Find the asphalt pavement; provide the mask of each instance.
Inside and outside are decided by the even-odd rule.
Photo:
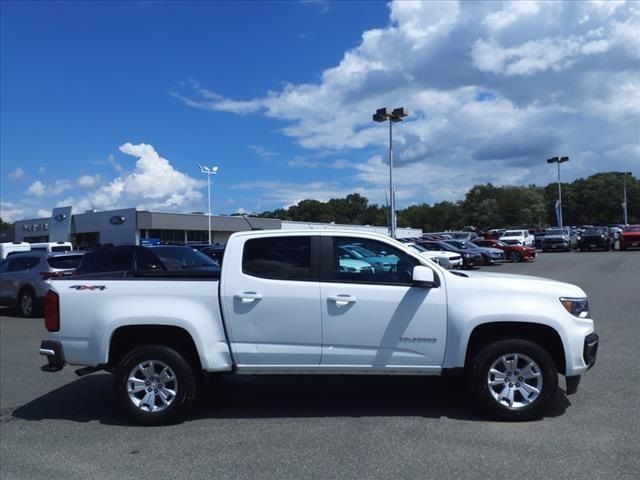
[[[188,479],[478,479],[489,478],[637,480],[640,476],[640,367],[640,252],[541,253],[534,263],[500,265],[482,270],[542,276],[578,284],[587,292],[601,342],[597,364],[583,378],[578,393],[568,398],[560,391],[546,417],[533,422],[509,423],[488,420],[475,410],[462,385],[456,378],[382,377],[235,377],[213,382],[202,396],[193,416],[180,425],[151,428],[124,425],[113,401],[111,375],[100,373],[78,378],[69,367],[58,373],[43,373],[39,368],[44,359],[38,354],[39,341],[46,336],[42,320],[13,317],[11,310],[0,310],[0,477],[4,479]]]

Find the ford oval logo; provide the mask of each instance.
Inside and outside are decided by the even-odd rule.
[[[67,217],[67,215],[63,214],[59,214],[54,217],[55,219],[55,220],[60,222],[66,219]]]
[[[121,216],[113,216],[109,219],[109,223],[110,223],[113,225],[120,225],[124,223],[125,221],[125,217]]]

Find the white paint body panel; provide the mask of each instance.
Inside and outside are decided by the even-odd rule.
[[[332,373],[439,374],[442,368],[463,368],[469,339],[475,327],[492,322],[524,322],[545,325],[554,329],[562,339],[568,375],[579,375],[586,370],[582,355],[584,338],[595,329],[592,320],[571,316],[559,302],[559,297],[587,297],[577,286],[535,277],[477,272],[455,274],[443,269],[402,244],[384,236],[350,231],[277,231],[236,232],[228,242],[220,280],[57,280],[50,283],[60,297],[61,331],[49,334],[49,339],[62,342],[66,360],[69,364],[94,366],[106,363],[111,336],[118,327],[130,325],[167,325],[181,327],[192,337],[204,369],[210,371],[236,370],[240,373]],[[303,282],[262,279],[243,274],[241,269],[242,247],[248,239],[282,235],[345,236],[381,241],[403,250],[434,271],[441,284],[434,288],[372,285],[356,283]],[[105,286],[104,290],[78,290],[69,288],[80,283]],[[346,303],[334,298],[346,294]]]

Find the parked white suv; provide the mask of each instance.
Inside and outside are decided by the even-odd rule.
[[[534,236],[527,231],[529,230],[506,230],[503,234],[499,239],[501,241],[507,244],[512,245],[529,246],[533,246],[534,242]]]

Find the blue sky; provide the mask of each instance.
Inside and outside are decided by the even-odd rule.
[[[412,114],[395,128],[397,206],[401,208],[417,203],[460,199],[473,184],[488,182],[505,185],[553,182],[556,173],[543,162],[548,155],[570,155],[571,162],[563,166],[563,178],[570,180],[601,171],[630,170],[640,177],[640,9],[637,3],[590,2],[344,2],[320,1],[240,2],[1,2],[0,87],[0,213],[5,221],[48,215],[55,205],[72,205],[77,211],[133,206],[161,211],[206,211],[206,184],[196,164],[219,165],[214,187],[214,213],[257,212],[288,206],[308,197],[324,200],[357,191],[377,203],[385,202],[387,128],[371,121],[372,112],[380,106],[406,106]]]

